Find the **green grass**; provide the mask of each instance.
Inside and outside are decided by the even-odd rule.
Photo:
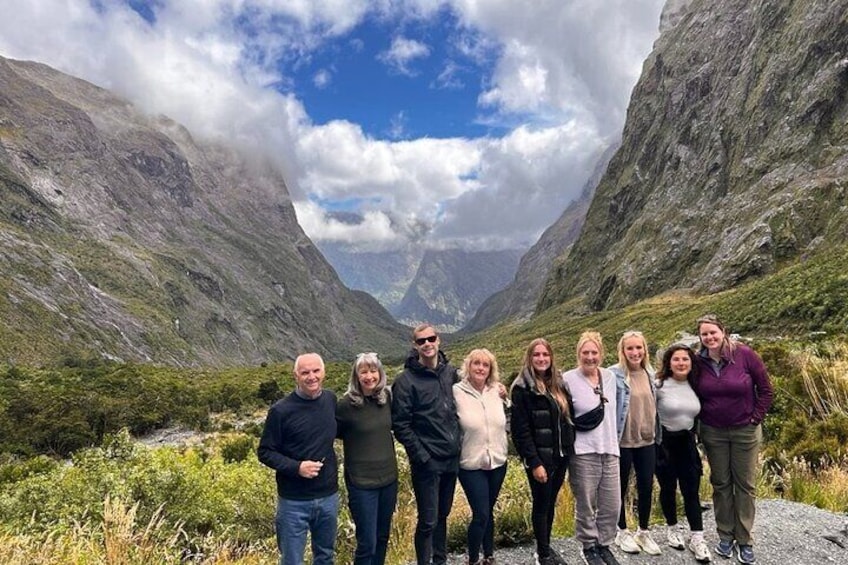
[[[553,344],[558,365],[563,369],[576,364],[575,347],[580,334],[587,329],[597,330],[604,336],[607,364],[615,363],[615,349],[619,336],[629,328],[643,331],[651,346],[665,345],[677,339],[680,331],[695,333],[694,321],[705,312],[716,313],[722,318],[730,332],[738,333],[757,342],[783,340],[790,342],[807,340],[811,332],[823,331],[832,336],[848,334],[848,273],[844,266],[848,264],[848,246],[839,246],[788,266],[777,273],[724,292],[712,295],[697,295],[683,291],[669,292],[625,307],[597,312],[584,312],[574,300],[549,309],[522,323],[508,322],[471,336],[461,337],[445,346],[456,363],[470,350],[477,347],[488,347],[497,357],[503,373],[507,375],[519,367],[524,346],[536,337],[545,337]]]

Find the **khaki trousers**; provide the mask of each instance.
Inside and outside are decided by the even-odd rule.
[[[762,441],[762,430],[760,425],[751,425],[723,428],[712,427],[702,423],[700,428],[702,441],[710,467],[710,480],[713,490],[713,501],[717,531],[721,540],[734,541],[741,545],[751,545],[753,541],[752,532],[755,516],[755,485],[758,468],[758,457],[760,445]]]

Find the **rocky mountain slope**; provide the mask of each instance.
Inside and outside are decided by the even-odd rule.
[[[556,222],[546,229],[538,241],[521,259],[514,278],[504,289],[492,295],[481,304],[473,318],[462,328],[462,332],[474,332],[483,330],[494,324],[507,319],[525,319],[530,317],[534,311],[547,279],[556,261],[564,261],[572,245],[580,234],[590,202],[611,157],[619,147],[619,143],[615,142],[602,153],[590,177],[586,182],[579,198],[571,202]]]
[[[364,291],[374,297],[391,313],[395,314],[407,290],[414,279],[424,253],[422,246],[411,244],[396,250],[378,251],[351,251],[345,245],[332,242],[318,242],[319,249],[335,269],[343,283],[350,288]]]
[[[514,276],[523,250],[514,249],[495,251],[429,250],[425,252],[415,276],[396,311],[396,318],[410,325],[423,321],[435,324],[444,331],[456,331],[473,315],[484,300],[507,285]]]
[[[359,350],[402,350],[407,332],[368,294],[349,291],[299,227],[281,173],[260,158],[250,159],[223,145],[194,139],[183,127],[165,118],[149,118],[109,92],[39,64],[0,59],[0,262],[0,360],[35,362],[84,351],[101,356],[161,363],[231,365],[286,359],[303,350],[314,350],[333,357],[347,357]]]
[[[848,189],[844,180],[848,177],[848,1],[805,2],[798,0],[728,0],[724,2],[682,2],[677,23],[661,35],[632,94],[621,147],[611,161],[591,203],[582,232],[564,262],[553,270],[540,300],[539,309],[576,298],[585,307],[597,310],[624,304],[674,288],[692,288],[697,291],[716,292],[773,271],[786,264],[848,240]]]

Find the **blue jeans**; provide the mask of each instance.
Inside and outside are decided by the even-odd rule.
[[[372,489],[361,489],[353,485],[350,481],[346,481],[348,492],[348,503],[355,526],[357,544],[354,559],[354,565],[383,565],[385,561],[393,514],[395,510],[399,483],[395,481],[384,487]]]
[[[506,464],[491,470],[459,470],[458,477],[472,511],[472,518],[469,524],[467,532],[468,559],[470,563],[476,563],[479,559],[481,545],[485,557],[491,557],[494,553],[494,525],[493,512],[495,504],[506,474]]]
[[[311,533],[312,541],[313,565],[334,565],[334,547],[337,527],[338,492],[326,497],[309,500],[292,500],[279,497],[275,520],[277,544],[281,555],[279,565],[302,565],[304,561],[304,554],[307,536],[307,532]]]
[[[452,507],[457,475],[455,470],[457,459],[435,463],[431,460],[427,465],[411,465],[411,478],[416,501],[418,515],[414,539],[417,565],[443,565],[447,563],[447,519]]]

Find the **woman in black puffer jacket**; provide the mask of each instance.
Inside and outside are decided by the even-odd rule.
[[[567,392],[559,373],[555,368],[552,348],[545,339],[537,338],[531,342],[526,350],[521,371],[512,383],[511,390],[512,407],[511,418],[511,433],[513,442],[526,470],[532,497],[532,524],[537,547],[537,565],[560,565],[566,562],[549,546],[557,496],[565,478],[569,456],[573,448],[575,430],[571,424]]]

